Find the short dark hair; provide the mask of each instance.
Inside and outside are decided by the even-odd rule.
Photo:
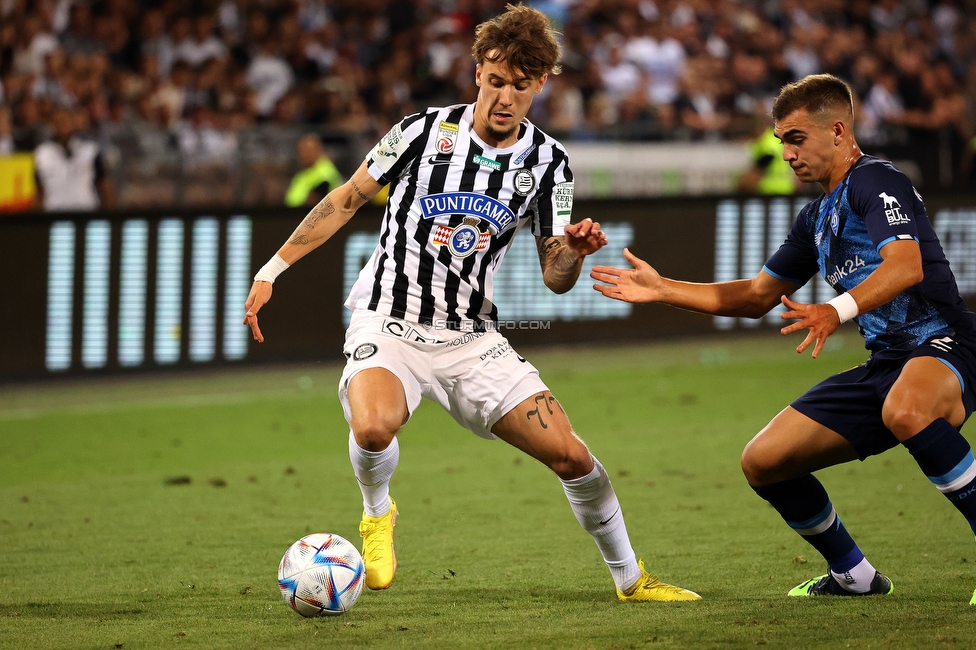
[[[806,110],[813,118],[823,118],[828,112],[845,111],[853,117],[853,98],[850,86],[838,77],[830,74],[814,74],[806,77],[783,87],[773,103],[772,114],[773,121],[777,122],[798,110]]]
[[[471,55],[479,65],[487,61],[494,63],[506,62],[508,66],[534,78],[539,78],[548,73],[558,74],[562,71],[559,63],[561,48],[557,39],[557,34],[546,15],[539,10],[522,5],[508,4],[505,12],[477,26]]]

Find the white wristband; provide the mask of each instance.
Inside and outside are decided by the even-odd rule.
[[[855,300],[850,294],[845,292],[827,301],[827,304],[831,305],[837,313],[841,323],[844,323],[856,317],[859,312],[858,306]]]
[[[254,281],[261,281],[268,282],[273,284],[278,275],[291,265],[286,262],[277,253],[254,275]]]

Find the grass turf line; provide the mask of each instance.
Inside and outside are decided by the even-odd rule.
[[[309,532],[328,530],[358,542],[359,494],[348,466],[345,425],[334,393],[338,367],[312,367],[4,388],[0,404],[0,648],[268,648],[371,647],[623,648],[852,647],[954,648],[976,646],[976,611],[967,604],[976,582],[972,541],[965,522],[923,476],[903,449],[820,473],[838,511],[871,560],[895,580],[895,595],[884,599],[787,600],[787,589],[825,570],[819,559],[747,486],[737,466],[741,448],[780,408],[818,380],[864,359],[847,335],[848,349],[832,350],[815,361],[791,352],[797,341],[766,337],[529,353],[581,434],[611,473],[636,551],[663,579],[701,592],[705,601],[681,605],[618,604],[596,548],[575,521],[557,480],[543,467],[500,442],[489,443],[465,432],[434,405],[424,404],[401,434],[402,457],[392,488],[402,513],[397,525],[398,576],[391,590],[365,593],[351,613],[332,619],[302,620],[282,603],[274,580],[278,559],[291,542]],[[190,484],[165,483],[186,476]]]

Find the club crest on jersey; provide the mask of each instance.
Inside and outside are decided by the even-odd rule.
[[[505,229],[515,221],[515,215],[509,207],[495,198],[472,192],[451,192],[428,195],[420,198],[419,202],[424,218],[428,219],[440,216],[465,215],[485,220],[492,234],[497,234]]]
[[[455,148],[459,129],[458,125],[442,121],[439,125],[435,145],[436,150],[442,154],[452,153]]]
[[[890,196],[885,191],[877,195],[883,200],[883,208],[888,224],[893,226],[899,224],[910,223],[910,218],[902,214],[900,204],[896,197]]]
[[[532,173],[526,169],[519,169],[514,176],[514,186],[515,192],[522,196],[526,196],[534,189],[535,183]]]
[[[831,215],[830,222],[831,229],[835,236],[838,235],[839,229],[839,216],[837,212],[835,212]]]
[[[482,250],[488,246],[491,236],[488,232],[483,233],[478,229],[479,219],[465,216],[463,223],[454,228],[447,226],[439,225],[434,229],[433,244],[438,245],[445,245],[453,256],[459,258],[464,258],[478,250]]]

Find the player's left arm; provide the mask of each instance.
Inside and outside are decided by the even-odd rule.
[[[563,236],[536,236],[536,242],[545,285],[553,292],[559,294],[567,292],[575,285],[582,269],[583,260],[586,256],[595,252],[607,244],[607,239],[598,222],[587,218],[578,223],[565,226]]]

